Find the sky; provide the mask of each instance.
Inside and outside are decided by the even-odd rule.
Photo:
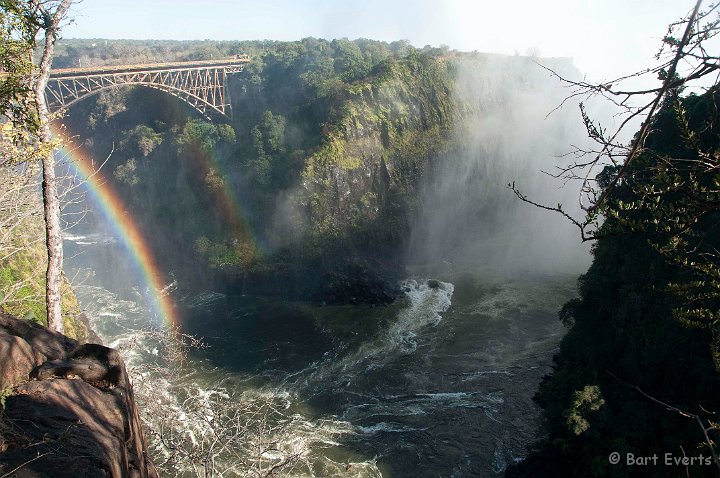
[[[73,20],[63,31],[64,38],[99,38],[203,40],[251,40],[256,39],[297,40],[310,36],[324,38],[367,38],[389,41],[404,39],[417,47],[446,45],[456,50],[511,54],[536,54],[549,57],[571,57],[580,71],[593,81],[609,80],[649,65],[670,22],[678,19],[690,11],[694,4],[694,0],[517,0],[511,1],[463,0],[151,0],[77,0],[71,12]]]

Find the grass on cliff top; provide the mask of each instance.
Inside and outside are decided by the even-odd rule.
[[[46,251],[44,245],[44,233],[41,216],[34,215],[25,217],[22,224],[14,228],[8,242],[3,244],[2,251],[6,257],[0,260],[0,307],[12,315],[47,326],[47,314],[45,302],[45,276],[47,265]],[[62,311],[66,336],[83,342],[88,338],[88,331],[80,319],[81,308],[68,280],[63,275],[62,294]]]

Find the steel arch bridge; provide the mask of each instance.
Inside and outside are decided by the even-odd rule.
[[[248,55],[240,55],[232,59],[111,66],[52,70],[45,93],[48,108],[51,113],[62,112],[74,104],[103,90],[121,86],[145,86],[166,92],[177,97],[190,105],[206,118],[210,119],[212,114],[219,115],[227,118],[231,117],[231,108],[226,89],[228,75],[241,72],[250,61]]]

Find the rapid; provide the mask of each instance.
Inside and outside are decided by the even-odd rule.
[[[307,302],[280,301],[274,298],[223,294],[209,289],[181,298],[180,305],[185,321],[182,332],[202,340],[203,346],[192,348],[180,363],[166,360],[173,348],[162,332],[167,328],[149,309],[146,290],[119,287],[110,271],[122,265],[103,262],[105,269],[88,267],[95,257],[123,257],[108,251],[119,246],[111,236],[77,234],[65,238],[75,288],[92,326],[106,344],[121,349],[134,377],[136,393],[149,425],[155,459],[180,476],[201,476],[210,469],[218,470],[217,476],[262,476],[275,464],[284,464],[277,470],[297,476],[497,476],[526,453],[526,447],[539,437],[539,409],[531,399],[543,375],[548,373],[563,330],[556,316],[560,305],[574,295],[574,277],[482,278],[467,272],[450,271],[432,278],[418,276],[402,282],[403,297],[388,307],[352,306],[323,306]]]

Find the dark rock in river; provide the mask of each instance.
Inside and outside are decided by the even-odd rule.
[[[393,286],[391,281],[387,279],[366,264],[358,261],[347,263],[325,273],[315,296],[315,300],[331,304],[363,304],[376,305],[392,303],[400,293],[397,287]]]
[[[153,463],[147,455],[147,448],[129,379],[123,362],[116,350],[94,344],[82,344],[39,325],[14,318],[0,310],[0,385],[5,396],[4,413],[0,419],[0,432],[4,440],[0,447],[0,475],[23,477],[122,477],[153,478],[158,476]]]
[[[427,282],[428,287],[432,289],[436,289],[440,287],[440,282],[437,280],[433,279],[429,279]]]

